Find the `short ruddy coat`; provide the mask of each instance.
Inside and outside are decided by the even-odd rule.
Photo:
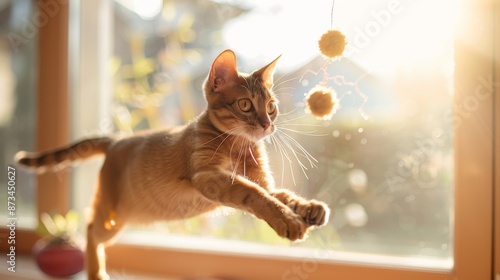
[[[105,156],[92,206],[93,211],[88,224],[87,237],[87,270],[89,279],[109,279],[105,267],[104,246],[108,245],[127,223],[138,223],[189,218],[215,209],[220,206],[228,206],[246,211],[267,222],[279,236],[293,240],[304,239],[308,227],[324,225],[328,221],[329,211],[327,204],[313,200],[306,200],[289,191],[275,188],[263,140],[275,131],[275,121],[278,115],[278,101],[272,90],[274,70],[278,59],[249,75],[237,72],[235,53],[227,49],[215,59],[204,85],[204,92],[208,105],[204,112],[185,126],[155,131],[147,131],[122,139],[107,137],[87,139],[70,146],[46,152],[34,153],[19,152],[15,158],[19,164],[42,171],[97,155]]]

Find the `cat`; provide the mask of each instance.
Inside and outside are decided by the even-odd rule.
[[[272,89],[275,67],[279,57],[266,66],[250,74],[238,73],[234,51],[224,50],[214,61],[203,86],[204,95],[208,105],[203,113],[183,127],[166,128],[159,131],[147,131],[123,138],[101,137],[86,139],[70,146],[46,152],[35,153],[19,152],[15,157],[17,164],[43,172],[93,156],[104,155],[105,159],[100,172],[87,232],[86,266],[89,279],[109,279],[105,267],[104,247],[110,244],[126,223],[138,223],[189,218],[215,209],[220,206],[227,206],[243,210],[267,222],[279,236],[294,241],[305,239],[308,228],[318,227],[328,223],[330,209],[324,202],[303,199],[289,190],[275,188],[263,140],[276,130],[275,121],[279,113],[277,99]]]

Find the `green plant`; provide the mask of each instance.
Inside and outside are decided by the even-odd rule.
[[[36,231],[40,235],[52,239],[54,243],[61,242],[68,242],[72,243],[76,241],[73,240],[77,233],[79,222],[79,217],[77,212],[73,210],[69,210],[65,216],[59,214],[55,214],[51,216],[47,213],[42,213],[40,218],[40,222]]]
[[[46,213],[41,213],[40,222],[36,232],[45,237],[37,241],[33,247],[33,252],[38,266],[45,274],[55,277],[66,277],[77,273],[83,270],[84,266],[84,253],[80,245],[77,237],[78,221],[78,215],[75,211],[69,210],[65,216],[58,214],[51,216]]]

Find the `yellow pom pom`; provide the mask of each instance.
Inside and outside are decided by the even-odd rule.
[[[305,98],[306,102],[306,113],[310,113],[319,119],[330,120],[339,107],[339,102],[336,96],[336,92],[332,89],[321,86],[316,86],[307,93]]]
[[[322,54],[329,59],[333,59],[337,57],[342,55],[346,45],[345,35],[341,32],[337,30],[329,30],[323,34],[319,40],[319,48]]]

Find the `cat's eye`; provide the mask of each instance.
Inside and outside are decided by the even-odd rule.
[[[269,114],[273,114],[276,110],[277,107],[276,102],[272,101],[270,101],[267,105],[267,113]]]
[[[244,112],[249,112],[252,108],[252,104],[250,100],[251,99],[246,99],[241,99],[238,101],[238,105],[240,109]]]

